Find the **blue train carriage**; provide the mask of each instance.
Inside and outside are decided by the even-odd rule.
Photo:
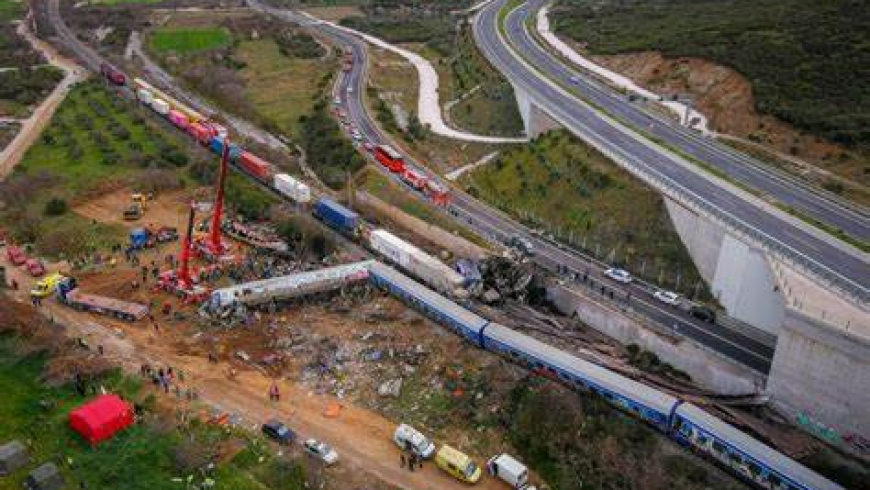
[[[692,404],[685,403],[677,407],[672,420],[673,436],[677,441],[705,454],[760,487],[775,490],[844,490],[843,488],[793,460]]]
[[[679,402],[677,398],[624,377],[590,362],[583,360],[537,340],[529,336],[495,323],[490,323],[483,333],[484,347],[527,365],[532,369],[561,381],[574,387],[599,394],[614,405],[648,422],[663,432],[668,432],[670,418],[673,407]]]
[[[434,320],[445,325],[477,346],[483,347],[481,334],[489,321],[439,294],[382,263],[377,262],[369,268],[370,280],[377,286],[400,298],[407,304]]]

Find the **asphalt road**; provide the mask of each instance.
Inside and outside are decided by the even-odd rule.
[[[536,246],[535,262],[542,267],[575,282],[577,288],[593,288],[606,301],[612,301],[616,306],[631,310],[673,330],[676,334],[688,337],[722,354],[762,373],[769,372],[774,348],[755,338],[719,325],[706,324],[691,317],[683,310],[656,302],[652,297],[651,286],[640,283],[620,284],[605,278],[602,273],[603,266],[575,251],[565,249],[548,239],[538,236],[501,213],[460,192],[453,192],[451,204],[446,212],[482,235],[503,244],[515,235],[525,237]],[[342,75],[336,89],[336,94],[366,141],[376,144],[385,144],[390,142],[369,116],[361,96],[365,87],[367,52],[363,41],[339,29],[323,24],[315,23],[293,12],[269,8],[254,0],[249,0],[249,6],[269,13],[285,20],[317,29],[337,42],[350,47],[354,61],[354,69]],[[48,0],[49,16],[59,36],[68,48],[73,51],[88,68],[98,72],[102,57],[76,38],[63,21],[58,10],[58,0]],[[424,167],[414,162],[406,155],[409,163],[423,169]],[[603,285],[606,292],[600,293]]]
[[[447,212],[456,220],[498,243],[505,244],[514,236],[525,237],[535,245],[536,253],[533,259],[538,265],[576,283],[575,288],[588,288],[600,292],[603,285],[607,292],[602,295],[602,299],[614,302],[618,307],[629,309],[666,327],[681,336],[687,336],[720,353],[762,373],[769,372],[774,350],[769,344],[722,326],[704,323],[688,315],[684,310],[657,302],[652,295],[655,290],[640,282],[627,285],[614,282],[603,275],[604,266],[574,251],[565,249],[554,242],[534,234],[527,228],[501,213],[461,192],[453,191]],[[354,62],[351,71],[342,74],[334,93],[365,140],[373,144],[391,144],[390,138],[384,134],[369,115],[363,101],[366,77],[367,55],[365,43],[355,36],[325,24],[311,25],[339,43],[350,47]],[[301,19],[291,12],[265,9],[270,13],[293,23]],[[406,162],[431,176],[430,172],[408,155],[404,155]],[[380,170],[398,182],[405,183],[378,165]],[[249,5],[257,3],[249,0]]]
[[[866,240],[870,239],[870,212],[856,204],[850,205],[840,198],[822,189],[814,188],[798,179],[687,128],[674,121],[648,113],[628,100],[627,96],[595,81],[588,73],[570,68],[555,55],[544,48],[527,27],[526,20],[535,17],[537,12],[548,0],[530,0],[506,19],[505,38],[521,56],[538,70],[565,85],[571,93],[579,95],[631,127],[640,128],[670,145],[726,174],[734,180],[820,221],[842,230],[855,237]]]
[[[671,190],[682,201],[687,201],[726,221],[753,239],[765,244],[768,250],[797,261],[820,277],[856,294],[866,301],[870,282],[870,267],[866,255],[845,248],[830,237],[821,237],[757,204],[721,187],[700,169],[683,165],[637,134],[630,132],[554,84],[521,59],[501,38],[497,27],[498,12],[507,0],[495,0],[481,10],[473,25],[477,43],[487,58],[518,87],[529,95],[535,103],[571,131],[593,142],[598,147],[622,159]],[[522,24],[523,14],[521,9],[506,17],[511,39],[524,39],[526,34]]]

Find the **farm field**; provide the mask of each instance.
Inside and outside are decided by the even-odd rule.
[[[152,50],[159,53],[173,53],[181,55],[210,50],[226,46],[231,43],[232,37],[226,29],[220,28],[202,28],[198,29],[160,29],[153,33],[149,42]]]

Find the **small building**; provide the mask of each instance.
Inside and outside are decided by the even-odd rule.
[[[0,447],[0,476],[7,476],[16,470],[29,464],[29,457],[27,453],[26,448],[20,441],[14,440]]]
[[[45,463],[31,472],[26,482],[27,490],[60,490],[66,485],[56,465],[52,463]]]
[[[133,424],[134,419],[133,407],[119,396],[112,394],[98,396],[92,401],[72,411],[69,416],[70,426],[90,443],[94,445],[112,437],[118,432]]]

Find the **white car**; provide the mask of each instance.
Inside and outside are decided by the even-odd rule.
[[[360,141],[362,140],[362,135],[359,131],[355,130],[354,132],[353,130],[352,136],[355,140]]]
[[[312,438],[306,440],[303,444],[303,449],[311,455],[319,459],[325,463],[325,465],[330,466],[338,462],[339,457],[337,452],[332,447],[325,443]]]
[[[575,76],[571,76],[570,75],[569,80],[572,84],[579,84],[580,80],[579,81],[579,77]]]
[[[676,293],[670,291],[662,290],[657,290],[653,295],[656,299],[666,304],[674,306],[678,306],[680,303],[680,296]]]
[[[426,437],[420,432],[414,428],[406,424],[399,425],[394,433],[394,442],[402,449],[411,452],[417,456],[427,459],[432,457],[435,452],[435,444]]]
[[[353,86],[348,86],[347,89],[347,93],[353,93]]]
[[[341,104],[341,100],[340,97],[336,96],[333,101],[333,102],[335,105],[339,105]]]
[[[616,281],[628,284],[633,281],[633,277],[626,271],[622,269],[616,268],[610,268],[604,271],[604,275]]]

